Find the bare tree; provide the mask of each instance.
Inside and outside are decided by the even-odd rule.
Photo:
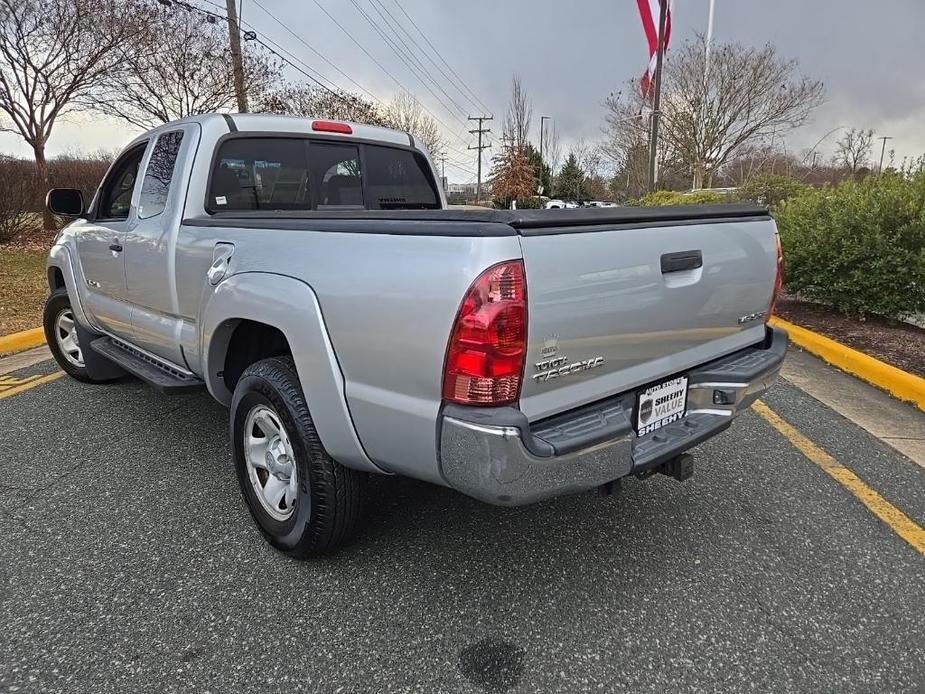
[[[320,87],[302,84],[286,86],[268,94],[259,108],[260,111],[336,120],[342,120],[381,126],[388,126],[389,122],[377,105],[359,95],[344,91],[325,89]]]
[[[561,144],[558,130],[553,122],[553,125],[545,129],[543,135],[543,155],[545,160],[543,163],[547,165],[553,175],[558,170],[561,159]]]
[[[874,133],[872,129],[860,129],[850,128],[836,143],[835,160],[837,164],[855,174],[858,169],[867,165],[872,148]]]
[[[414,95],[406,91],[402,91],[396,95],[386,107],[383,114],[386,122],[389,126],[397,129],[407,131],[423,142],[434,160],[439,159],[444,153],[446,145],[437,123],[433,117],[426,113],[422,105]]]
[[[120,68],[120,49],[137,31],[133,4],[128,0],[0,0],[0,112],[5,117],[0,129],[19,134],[32,149],[40,186],[48,187],[46,146],[58,120],[75,110],[85,107],[85,100],[101,81]],[[46,212],[45,229],[54,229],[54,219]]]
[[[511,142],[517,147],[524,147],[528,142],[529,134],[532,118],[532,105],[523,87],[519,77],[515,75],[512,79],[512,87],[511,100],[503,122],[502,137]]]
[[[212,16],[184,9],[181,5],[166,8],[156,4],[142,11],[144,29],[130,42],[123,43],[120,48],[121,71],[103,80],[103,88],[94,105],[97,110],[143,128],[148,128],[189,115],[233,109],[236,103],[232,56],[225,25]],[[279,76],[279,67],[264,50],[248,45],[243,52],[245,89],[252,100],[260,101]]]
[[[677,158],[691,171],[693,189],[710,185],[715,173],[747,145],[754,145],[780,135],[805,123],[811,111],[822,102],[824,91],[822,83],[799,75],[797,61],[781,58],[771,44],[758,49],[735,43],[712,46],[709,73],[705,76],[706,43],[702,36],[693,41],[688,41],[667,60],[663,77],[660,119],[662,138],[660,158]],[[634,140],[638,137],[639,121],[633,122],[630,117],[640,113],[637,89],[632,89],[627,98],[608,98],[608,130],[612,141]],[[616,129],[632,129],[631,138],[612,131]]]

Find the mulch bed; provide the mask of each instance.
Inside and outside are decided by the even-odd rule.
[[[774,314],[783,319],[814,331],[910,373],[925,377],[925,329],[905,323],[871,316],[864,319],[847,316],[826,305],[811,303],[788,297],[781,297]]]

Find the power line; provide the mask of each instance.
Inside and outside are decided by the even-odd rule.
[[[271,39],[267,38],[263,39],[259,37],[251,24],[242,22],[252,30],[243,33],[244,41],[253,41],[333,96],[343,98],[341,94],[327,86],[321,79],[325,80],[334,86],[335,90],[344,91],[337,84],[307,64],[292,53]],[[182,0],[173,0],[173,4],[186,10],[195,12],[206,16],[209,21],[214,23],[216,19],[228,22],[227,16],[210,11],[191,4]],[[467,164],[451,157],[447,157],[447,161],[451,162],[457,169],[466,173],[472,174],[471,164]],[[457,148],[447,144],[447,148],[464,157],[468,155]],[[203,2],[219,9],[226,9],[209,0],[202,0]],[[254,1],[258,6],[278,22],[278,20],[255,0]],[[373,100],[382,105],[382,102],[373,95],[367,92]],[[434,119],[448,129],[446,125],[435,116],[431,114]],[[314,72],[319,77],[312,76],[308,71]],[[342,73],[346,78],[351,79],[346,74]]]
[[[254,4],[307,48],[317,55],[340,74],[354,85],[376,103],[385,109],[385,104],[369,90],[357,82],[321,53],[293,31],[283,22],[265,7],[257,0],[253,0]],[[343,89],[333,81],[325,77],[319,72],[311,68],[303,61],[299,60],[302,65],[324,78],[338,89]],[[464,157],[468,155],[457,148],[447,144],[446,146]],[[295,57],[290,51],[284,51],[291,56]],[[279,45],[274,43],[280,50],[284,50]],[[249,23],[249,27],[254,28]]]
[[[414,51],[402,37],[400,33],[402,27],[391,13],[383,4],[380,0],[370,0],[370,4],[392,32],[394,36],[402,45],[419,70],[423,72],[429,79],[447,98],[464,117],[467,113],[465,109],[446,91],[440,80],[436,79],[430,71],[417,56]]]
[[[251,24],[244,22],[240,23],[249,27],[252,31],[243,33],[244,41],[254,41],[262,46],[272,54],[326,91],[334,96],[340,96],[321,80],[325,80],[338,89],[340,88],[332,81],[271,39],[261,39]],[[212,18],[216,18],[228,22],[228,17],[198,7],[182,0],[173,0],[174,4],[188,10],[194,11]],[[219,5],[209,0],[202,0],[208,4],[221,9]],[[307,71],[313,72],[317,77],[311,74]]]
[[[373,100],[381,104],[381,101],[371,92],[348,75],[334,63],[312,46],[299,35],[256,0],[251,1],[275,22],[282,27],[299,42],[315,54],[361,91]]]
[[[358,3],[356,0],[350,0],[351,3],[361,15],[380,37],[384,42],[418,80],[421,84],[441,105],[451,117],[455,119],[461,124],[465,126],[464,122],[442,98],[430,87],[417,69],[402,50],[398,48],[396,42],[390,38]],[[465,113],[461,109],[460,112]]]
[[[339,21],[317,0],[313,0],[314,4],[318,6],[324,13],[347,37],[388,76],[402,89],[410,93],[413,93],[402,83],[373,56]],[[465,140],[451,129],[447,124],[434,114],[429,112],[432,117],[449,132],[451,133],[464,144],[467,144]]]
[[[443,64],[456,78],[459,82],[474,99],[478,104],[480,110],[482,109],[486,112],[492,112],[478,97],[459,75],[447,62],[429,39],[424,33],[398,0],[393,0],[397,7],[421,36],[434,53]]]

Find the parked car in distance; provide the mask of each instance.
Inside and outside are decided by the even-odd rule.
[[[564,201],[560,199],[551,199],[545,203],[545,209],[575,209],[581,206],[573,201]]]
[[[241,492],[257,527],[273,546],[297,558],[332,551],[348,540],[360,525],[369,474],[402,475],[445,486],[492,504],[516,505],[597,488],[607,491],[622,478],[662,473],[684,481],[694,470],[688,449],[718,433],[768,388],[781,367],[788,338],[766,324],[781,286],[780,251],[774,222],[763,208],[745,205],[545,211],[529,210],[448,209],[429,153],[413,135],[366,125],[270,115],[209,115],[169,122],[133,139],[113,163],[88,207],[76,189],[51,190],[46,201],[52,213],[73,217],[49,250],[44,327],[50,349],[63,370],[80,381],[96,384],[132,374],[170,395],[205,389],[229,410],[230,447]],[[217,510],[203,507],[203,523]]]

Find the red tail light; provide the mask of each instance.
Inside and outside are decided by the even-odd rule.
[[[776,263],[776,274],[772,296],[767,313],[769,319],[773,314],[784,284],[784,265],[782,249],[779,235],[775,234],[777,262]]]
[[[444,373],[443,396],[446,401],[469,405],[500,405],[515,402],[519,397],[525,361],[527,334],[526,284],[523,261],[513,260],[490,267],[473,282],[462,302],[450,337]]]
[[[335,121],[321,120],[315,120],[312,124],[313,131],[322,132],[331,132],[345,134],[352,134],[352,128],[349,124]]]

